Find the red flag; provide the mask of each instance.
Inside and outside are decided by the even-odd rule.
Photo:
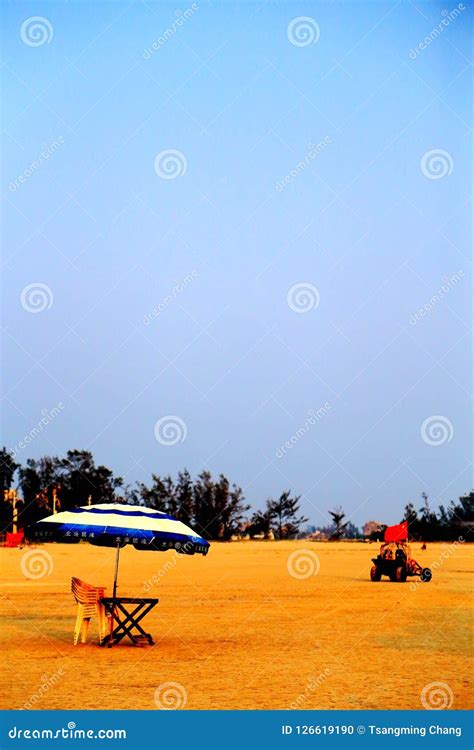
[[[389,542],[404,541],[408,539],[408,523],[409,522],[405,521],[397,525],[390,526],[385,529],[384,538],[384,542]]]

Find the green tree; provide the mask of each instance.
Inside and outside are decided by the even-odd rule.
[[[449,521],[449,539],[457,539],[460,535],[464,537],[474,529],[474,491],[471,491],[470,493],[460,497],[457,503],[452,502],[448,508],[447,514]]]
[[[272,525],[275,535],[278,539],[289,538],[293,537],[297,535],[301,526],[309,520],[302,515],[299,515],[300,511],[300,506],[299,504],[300,496],[291,497],[291,491],[284,491],[277,500],[268,499],[267,504],[267,510],[272,521]]]
[[[272,518],[271,514],[268,509],[262,511],[260,510],[254,512],[250,520],[250,525],[247,530],[247,531],[251,536],[255,534],[263,534],[267,537],[269,535],[272,523]]]
[[[417,512],[413,504],[414,503],[408,503],[405,507],[404,515],[403,520],[406,520],[408,523],[409,531],[411,526],[417,525],[419,520],[418,517]]]
[[[73,507],[88,505],[90,496],[92,504],[97,504],[117,501],[116,491],[124,483],[120,477],[114,477],[113,472],[103,465],[96,466],[92,455],[89,451],[70,450],[63,459],[47,456],[37,459],[28,459],[25,467],[19,469],[19,480],[24,502],[20,512],[20,518],[24,525],[40,519],[53,512],[53,490],[57,491],[57,503],[56,510],[67,510]]]
[[[3,498],[3,492],[11,488],[15,472],[21,466],[15,460],[11,453],[4,447],[0,451],[0,487]]]
[[[136,488],[129,493],[127,499],[133,503],[141,504],[159,511],[173,514],[175,489],[172,478],[169,476],[162,478],[158,475],[152,473],[152,483],[149,488],[144,482],[137,483]]]
[[[333,530],[331,536],[332,538],[337,540],[342,538],[344,536],[349,522],[348,521],[344,522],[345,514],[343,511],[341,506],[337,506],[333,511],[329,511],[329,515],[330,515],[333,521]]]
[[[221,524],[214,507],[214,485],[210,471],[202,471],[195,481],[193,486],[194,506],[194,522],[196,529],[200,535],[207,539],[218,539],[221,528]]]
[[[439,539],[442,535],[440,532],[440,522],[435,512],[432,511],[430,507],[428,495],[424,492],[421,495],[423,504],[419,511],[420,515],[417,532],[422,540],[432,540]]]
[[[351,522],[348,522],[344,532],[344,538],[349,539],[354,539],[361,538],[361,533],[359,529],[356,525]]]
[[[189,470],[185,469],[178,474],[175,490],[175,499],[176,509],[174,515],[185,524],[192,525],[194,518],[194,502],[193,483]]]
[[[53,511],[53,488],[61,485],[61,477],[59,463],[59,458],[45,456],[38,459],[28,459],[25,466],[19,468],[19,483],[23,500],[19,505],[19,525],[25,526],[43,518]]]
[[[420,520],[418,516],[417,510],[415,508],[413,503],[409,502],[405,507],[404,516],[402,520],[407,521],[408,527],[408,538],[418,539],[419,534],[420,524]]]
[[[194,499],[194,524],[197,531],[206,539],[217,539],[228,540],[244,520],[244,515],[251,507],[244,502],[244,497],[241,488],[235,485],[231,487],[227,478],[221,473],[218,481],[214,482],[209,471],[202,471],[195,481],[193,489]]]
[[[59,484],[61,488],[59,493],[61,508],[65,510],[74,507],[88,504],[90,499],[91,504],[109,503],[117,500],[117,491],[123,484],[123,479],[114,476],[113,471],[102,465],[96,466],[92,453],[84,450],[69,450],[65,458],[59,460]]]
[[[250,510],[250,505],[246,503],[242,489],[234,483],[226,495],[226,505],[222,512],[223,537],[226,541],[239,529],[244,521],[246,513]],[[218,488],[223,481],[229,487],[228,481],[221,475]]]

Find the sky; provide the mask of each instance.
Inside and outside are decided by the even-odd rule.
[[[315,526],[329,523],[328,510],[340,505],[358,526],[370,519],[396,524],[406,503],[427,493],[433,506],[449,502],[472,488],[472,287],[470,278],[472,13],[468,4],[392,2],[188,2],[179,7],[169,2],[4,2],[2,67],[3,241],[3,442],[20,460],[85,448],[130,484],[181,470],[222,472],[241,486],[254,509],[287,489],[301,496],[301,508]]]

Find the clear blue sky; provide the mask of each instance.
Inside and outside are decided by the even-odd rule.
[[[457,4],[264,2],[181,4],[181,17],[168,2],[40,2],[3,2],[4,307],[3,442],[14,448],[59,403],[62,409],[18,454],[19,460],[85,447],[129,482],[181,469],[222,471],[241,486],[254,508],[287,487],[302,495],[303,510],[317,526],[327,521],[327,509],[340,504],[358,525],[369,519],[398,522],[404,505],[426,491],[435,505],[454,499],[472,486],[470,212],[470,164],[471,10],[447,17]],[[168,415],[179,417],[182,441],[166,446],[155,438],[155,422]],[[179,151],[176,177],[164,180],[156,156],[167,149]],[[295,284],[310,285],[308,298],[289,293]],[[40,15],[39,36],[27,26]]]

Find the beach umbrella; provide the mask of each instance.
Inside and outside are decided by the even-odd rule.
[[[116,553],[113,596],[116,596],[118,570],[120,549],[129,543],[141,551],[166,551],[172,549],[178,553],[192,555],[196,553],[207,555],[210,544],[187,525],[167,514],[145,506],[111,503],[78,507],[49,516],[27,527],[25,535],[29,541],[47,542],[77,543],[84,541],[94,545],[112,547],[116,548]]]

